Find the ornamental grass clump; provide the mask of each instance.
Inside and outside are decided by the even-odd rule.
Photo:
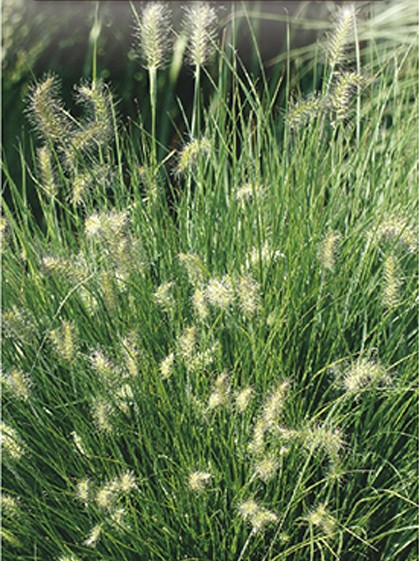
[[[76,110],[66,109],[58,93],[58,79],[51,74],[38,79],[27,104],[39,138],[22,136],[20,172],[3,163],[5,189],[1,220],[3,293],[2,390],[2,551],[5,559],[59,561],[221,559],[228,561],[412,560],[416,558],[417,418],[417,229],[412,220],[417,212],[414,85],[417,81],[415,7],[411,0],[394,4],[372,2],[367,11],[340,5],[327,42],[327,62],[316,44],[294,48],[291,40],[309,27],[308,8],[300,5],[297,17],[286,15],[287,49],[265,68],[257,39],[266,19],[281,36],[280,21],[243,4],[220,10],[215,4],[193,3],[177,13],[173,4],[143,3],[136,18],[136,42],[122,88],[133,103],[127,116],[113,98],[114,71],[103,58],[109,46],[106,31],[125,32],[111,25],[105,3],[96,3],[83,80],[75,85]],[[255,64],[246,61],[238,41],[246,31]]]

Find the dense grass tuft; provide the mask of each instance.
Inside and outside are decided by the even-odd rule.
[[[34,140],[33,161],[22,161],[21,177],[15,177],[3,166],[12,204],[3,204],[2,234],[3,270],[3,555],[5,560],[287,561],[339,560],[414,561],[417,555],[417,268],[417,108],[414,97],[418,74],[414,37],[398,42],[370,37],[359,43],[368,25],[344,7],[325,42],[326,53],[314,46],[309,68],[320,87],[302,96],[297,78],[285,75],[286,108],[280,112],[277,103],[281,82],[273,87],[262,71],[260,83],[245,70],[234,49],[234,33],[218,45],[213,30],[216,16],[212,6],[189,7],[187,18],[198,8],[203,12],[188,49],[194,68],[194,98],[191,112],[180,106],[185,132],[178,137],[178,150],[161,144],[156,132],[165,116],[159,109],[158,74],[166,72],[156,30],[169,13],[161,3],[136,15],[149,80],[142,102],[150,107],[150,130],[139,115],[132,129],[122,129],[110,87],[95,77],[76,86],[76,98],[86,110],[82,116],[72,114],[58,97],[57,78],[50,74],[37,82],[30,99],[30,112],[41,140]],[[34,181],[41,219],[35,220],[27,201],[27,179]],[[203,80],[211,91],[208,101],[201,94]],[[288,51],[288,68],[300,54]],[[211,53],[217,63],[206,66]]]

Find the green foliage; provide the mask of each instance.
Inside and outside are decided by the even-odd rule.
[[[177,151],[164,144],[156,132],[163,117],[159,87],[166,82],[149,73],[144,99],[152,116],[150,129],[140,114],[130,129],[121,127],[112,94],[99,75],[76,86],[76,98],[86,110],[81,116],[61,101],[52,73],[35,84],[29,109],[42,140],[33,140],[32,161],[23,160],[20,178],[3,167],[11,202],[2,204],[3,286],[3,556],[4,560],[139,560],[318,561],[329,560],[412,561],[416,558],[417,486],[417,305],[416,156],[412,141],[417,137],[414,91],[418,76],[414,39],[402,48],[370,38],[362,51],[355,32],[345,38],[345,53],[355,52],[353,64],[343,65],[332,51],[333,65],[315,48],[310,70],[322,74],[319,89],[304,97],[295,77],[286,76],[286,111],[276,110],[280,84],[270,84],[262,70],[260,84],[243,68],[234,50],[234,24],[229,39],[218,46],[210,33],[216,64],[210,69],[200,61],[191,113],[179,105],[187,134],[179,134]],[[40,219],[35,219],[27,194],[28,177],[35,183]],[[208,100],[202,94],[203,81],[210,90]]]

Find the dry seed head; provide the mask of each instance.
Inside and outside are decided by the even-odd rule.
[[[96,494],[95,501],[98,507],[104,510],[108,510],[112,508],[115,504],[117,499],[117,490],[113,482],[106,484],[98,489]]]
[[[70,362],[74,360],[76,356],[75,334],[74,325],[67,321],[63,321],[58,329],[51,330],[49,335],[52,343],[57,353],[65,360]]]
[[[85,231],[87,236],[94,239],[100,239],[109,243],[113,244],[121,239],[125,234],[127,230],[129,221],[127,212],[125,211],[118,212],[114,211],[106,211],[99,213],[95,213],[88,217],[85,222]]]
[[[277,460],[272,456],[268,456],[258,461],[255,465],[255,475],[260,479],[266,482],[272,478],[277,472],[279,468],[279,464]]]
[[[173,294],[174,282],[167,282],[160,285],[154,293],[154,300],[163,310],[167,312],[171,311],[174,307],[176,302]]]
[[[337,14],[333,32],[329,37],[327,53],[328,62],[333,69],[339,64],[344,61],[346,47],[350,39],[350,36],[354,27],[355,19],[355,9],[353,5],[345,5],[339,9]]]
[[[400,297],[400,292],[401,282],[399,274],[399,269],[397,261],[394,256],[390,255],[385,259],[384,266],[383,289],[383,303],[386,308],[391,309],[395,307],[399,301]]]
[[[20,439],[16,430],[12,428],[5,423],[0,420],[0,442],[2,451],[13,460],[18,461],[24,454],[24,450],[21,444]]]
[[[366,79],[362,76],[355,72],[343,72],[338,74],[337,81],[331,94],[331,107],[336,112],[336,121],[341,121],[347,118],[349,114],[349,106],[353,97],[357,93],[358,87],[363,87],[366,83]]]
[[[16,398],[21,399],[25,401],[29,399],[30,395],[30,388],[32,384],[31,379],[29,375],[22,372],[20,370],[14,369],[2,380],[4,384]]]
[[[81,84],[77,89],[77,102],[89,105],[91,112],[91,120],[101,131],[100,137],[96,140],[102,145],[107,142],[112,134],[112,96],[108,87],[101,81],[96,81],[89,84]]]
[[[88,455],[83,445],[82,439],[78,433],[74,431],[72,431],[71,435],[73,439],[74,444],[79,453],[85,456],[89,456]]]
[[[209,312],[206,299],[205,294],[200,288],[197,288],[194,293],[192,297],[192,303],[198,318],[201,321],[205,321],[209,314]]]
[[[195,326],[189,326],[183,330],[182,334],[179,340],[179,348],[180,354],[184,361],[186,362],[192,358],[195,353],[197,342],[197,331]]]
[[[55,197],[58,193],[58,189],[55,181],[53,167],[51,159],[51,154],[47,146],[42,146],[44,147],[38,148],[37,152],[39,167],[42,182],[42,186],[46,194],[51,197]]]
[[[77,482],[76,489],[76,498],[81,502],[87,507],[88,504],[90,499],[91,491],[91,484],[90,479],[86,478]]]
[[[125,367],[128,373],[131,378],[136,378],[138,374],[138,368],[140,360],[140,351],[135,341],[135,337],[133,333],[128,337],[123,339],[122,344],[122,351],[124,359]]]
[[[236,396],[236,401],[235,405],[238,412],[242,413],[246,411],[252,399],[254,391],[252,387],[247,387],[239,392]]]
[[[289,381],[286,380],[280,383],[268,397],[264,405],[263,410],[262,420],[266,429],[271,428],[277,421],[283,410],[285,403],[285,397],[290,385]]]
[[[285,255],[278,250],[273,249],[270,245],[268,241],[265,241],[261,247],[262,248],[254,247],[253,246],[246,259],[246,269],[257,267],[259,266],[260,262],[269,264],[269,263],[278,261],[281,258],[285,258]]]
[[[117,531],[121,531],[126,532],[130,531],[130,528],[126,521],[126,517],[127,513],[125,508],[117,508],[110,513],[110,521],[113,526],[115,526]]]
[[[278,521],[278,516],[274,513],[264,508],[260,508],[250,519],[252,527],[254,533],[258,533],[262,532],[269,526]]]
[[[391,383],[391,378],[390,376],[381,365],[371,360],[360,358],[348,368],[344,374],[342,381],[343,386],[349,395],[355,395],[360,393],[369,387],[378,384],[387,385]]]
[[[188,50],[188,57],[190,64],[198,68],[205,64],[211,56],[214,51],[214,43],[216,35],[216,24],[217,18],[215,9],[205,2],[194,2],[186,9],[186,24],[188,40],[187,48]]]
[[[191,140],[191,142],[184,147],[180,155],[177,170],[178,174],[183,174],[189,169],[196,164],[200,156],[206,159],[210,155],[212,151],[212,147],[211,142],[208,138],[204,137],[204,138]]]
[[[150,70],[156,70],[164,66],[171,48],[171,42],[170,37],[171,33],[170,20],[171,13],[165,3],[157,2],[148,2],[144,8],[137,24],[136,35],[145,67]]]
[[[102,524],[101,526],[100,524],[93,527],[89,535],[89,536],[83,543],[86,547],[90,547],[92,548],[96,546],[99,540],[102,533]]]
[[[90,357],[91,362],[94,369],[99,375],[102,379],[106,381],[112,374],[114,370],[114,366],[102,350],[99,349],[94,351]]]
[[[208,283],[205,289],[205,297],[210,305],[225,310],[233,303],[234,298],[234,294],[231,280],[229,276],[225,275],[220,279],[211,279]]]
[[[306,124],[322,112],[324,103],[323,99],[317,96],[312,96],[305,100],[299,100],[290,102],[287,119],[290,129],[296,129]]]
[[[94,403],[92,409],[92,413],[93,419],[96,425],[99,430],[104,432],[109,433],[113,431],[112,423],[113,409],[111,404],[103,399],[97,399]]]
[[[263,188],[261,185],[252,183],[245,183],[238,188],[236,194],[236,198],[239,203],[244,207],[246,203],[250,203],[257,199],[258,201],[263,193]]]
[[[6,219],[2,216],[0,216],[0,255],[4,254],[7,245],[8,233],[8,223]]]
[[[64,143],[68,137],[69,129],[69,122],[61,103],[57,96],[58,82],[55,76],[49,75],[45,79],[34,86],[30,95],[29,104],[29,110],[32,120],[37,128],[47,139]]]
[[[249,445],[249,451],[256,456],[260,456],[264,453],[265,445],[265,437],[266,427],[263,419],[259,419],[256,423],[253,430],[253,436],[252,440]]]
[[[240,277],[238,283],[238,289],[239,305],[243,312],[246,317],[250,317],[256,313],[259,307],[260,303],[260,289],[259,285],[256,280],[249,276],[245,275]]]
[[[310,451],[314,452],[317,450],[322,450],[326,452],[333,463],[337,462],[339,459],[339,455],[344,446],[344,442],[342,432],[338,429],[330,428],[323,424],[308,428],[304,431],[303,436],[305,445]]]
[[[319,259],[322,266],[326,269],[330,271],[334,269],[335,265],[335,261],[337,250],[337,246],[341,238],[340,233],[332,231],[325,236],[320,245],[319,250]]]
[[[116,481],[116,485],[115,486],[118,492],[122,494],[128,494],[133,491],[137,489],[137,479],[132,471],[126,471],[121,474]]]
[[[214,383],[213,390],[209,397],[208,405],[208,409],[211,410],[221,406],[228,406],[230,402],[230,381],[229,376],[227,372],[224,372],[218,376]]]
[[[74,178],[72,184],[72,196],[71,201],[76,205],[82,205],[85,201],[86,195],[90,188],[92,183],[91,180],[91,175],[88,173],[77,173]]]
[[[0,498],[0,502],[1,508],[0,510],[3,516],[5,516],[16,519],[21,513],[20,510],[20,500],[5,493],[1,493]]]
[[[258,504],[255,500],[251,499],[252,500],[245,501],[240,504],[238,509],[241,516],[244,520],[248,520],[252,518],[259,510],[260,508]]]
[[[164,358],[160,364],[160,372],[162,379],[166,380],[167,379],[171,377],[173,373],[174,367],[175,356],[173,352],[172,351],[165,359]]]
[[[331,536],[336,528],[337,522],[335,518],[331,516],[327,509],[327,505],[323,503],[309,513],[306,518],[309,524],[322,529],[326,536]]]
[[[212,346],[207,349],[192,356],[191,359],[186,362],[186,367],[189,372],[193,372],[200,371],[204,370],[215,361],[217,352],[219,348],[219,343],[215,342]]]
[[[385,241],[396,242],[405,247],[409,253],[415,253],[418,246],[418,235],[414,227],[402,216],[389,216],[381,223],[377,231],[378,242]]]
[[[188,485],[190,490],[194,492],[202,492],[209,483],[212,476],[209,472],[195,471],[190,474],[188,478]]]

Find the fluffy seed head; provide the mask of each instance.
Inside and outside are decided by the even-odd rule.
[[[268,397],[264,405],[263,410],[263,414],[262,418],[265,428],[270,428],[277,422],[278,418],[282,412],[283,408],[285,404],[285,397],[290,385],[289,381],[286,380],[280,383]]]
[[[263,192],[263,188],[261,185],[252,183],[245,183],[237,189],[236,198],[239,203],[244,206],[248,203],[259,200]]]
[[[86,478],[77,482],[76,489],[76,498],[86,506],[88,505],[90,499],[91,489],[91,484],[90,479]]]
[[[197,163],[200,157],[205,158],[210,155],[212,151],[212,147],[210,139],[205,137],[200,139],[195,139],[185,146],[182,151],[179,158],[177,170],[178,174],[183,174]]]
[[[219,375],[215,381],[213,386],[213,390],[209,397],[208,405],[208,409],[211,410],[221,406],[228,406],[230,402],[230,381],[229,376],[227,372],[223,372],[223,373]]]
[[[131,471],[124,472],[117,478],[115,487],[118,492],[122,494],[128,494],[137,488],[137,480],[134,473]]]
[[[160,373],[163,379],[167,379],[170,378],[173,373],[173,372],[175,357],[174,353],[172,352],[165,359],[164,358],[160,364]]]
[[[112,96],[109,88],[101,81],[95,81],[90,84],[84,83],[77,87],[77,101],[88,106],[90,113],[91,121],[96,124],[101,133],[97,140],[100,145],[106,144],[112,134]]]
[[[251,523],[253,532],[256,533],[263,532],[266,528],[268,526],[272,524],[278,520],[277,515],[265,508],[259,506],[257,502],[253,500],[249,500],[242,503],[239,507],[239,512],[242,518],[247,521]]]
[[[67,321],[63,321],[58,329],[50,330],[50,339],[58,355],[59,355],[65,360],[69,362],[73,361],[76,356],[75,333],[74,325]]]
[[[268,456],[258,461],[255,466],[255,475],[259,478],[264,481],[268,481],[275,475],[279,468],[279,464],[277,460],[272,456]]]
[[[20,514],[20,501],[19,499],[5,493],[1,493],[0,498],[1,511],[3,516],[5,516],[16,519]]]
[[[200,288],[197,288],[194,293],[192,297],[192,303],[197,316],[200,321],[205,321],[209,314],[209,310],[208,309],[205,294]]]
[[[112,423],[113,409],[110,403],[103,399],[96,399],[93,405],[92,409],[92,413],[93,419],[96,425],[99,430],[104,432],[109,433],[113,431]]]
[[[3,382],[6,387],[15,397],[24,401],[28,400],[30,396],[30,388],[32,383],[31,379],[29,375],[24,373],[19,370],[15,369],[10,372],[3,380]]]
[[[113,483],[108,483],[103,486],[99,488],[96,494],[95,500],[98,507],[104,510],[110,509],[114,506],[117,499],[117,491]]]
[[[242,502],[239,506],[239,512],[243,519],[247,520],[253,517],[258,511],[260,507],[259,506],[255,500],[252,499],[247,501]]]
[[[215,278],[210,280],[207,285],[205,291],[205,296],[210,305],[225,310],[233,303],[234,298],[234,294],[231,280],[229,276],[225,275],[220,279]]]
[[[259,285],[256,280],[251,277],[247,275],[239,277],[238,286],[238,291],[239,305],[243,312],[246,317],[250,317],[256,313],[259,307],[260,301],[260,289]]]
[[[160,285],[154,293],[154,300],[164,311],[168,312],[172,310],[175,305],[175,299],[173,294],[174,282],[167,282]]]
[[[340,240],[340,234],[336,232],[332,231],[327,234],[322,241],[319,248],[319,260],[324,269],[331,271],[334,269],[337,250],[337,246]]]
[[[339,9],[337,14],[333,32],[329,38],[327,53],[328,62],[333,69],[344,60],[346,48],[355,23],[355,10],[353,5],[345,5]]]
[[[124,211],[123,212],[109,211],[110,212],[105,211],[100,213],[95,213],[88,217],[85,222],[85,230],[86,234],[89,238],[102,240],[112,244],[121,239],[121,237],[125,235],[128,225],[128,213]]]
[[[331,536],[336,528],[337,522],[335,518],[331,516],[327,509],[327,506],[324,502],[315,509],[310,512],[309,513],[306,518],[310,525],[320,528],[327,536]]]
[[[317,96],[311,96],[304,100],[293,100],[290,104],[287,116],[287,121],[291,129],[297,129],[306,124],[322,112],[324,100]]]
[[[186,362],[186,367],[189,372],[203,371],[215,361],[216,357],[217,350],[219,349],[219,342],[215,342],[215,343],[205,350],[201,352],[194,354],[191,359]]]
[[[274,513],[268,509],[260,508],[251,519],[252,528],[254,533],[258,533],[263,532],[266,528],[274,523],[278,521],[278,516]]]
[[[184,329],[181,336],[179,340],[179,347],[180,353],[184,361],[187,361],[191,359],[195,352],[197,341],[196,330],[196,326],[189,326]]]
[[[150,70],[156,70],[164,66],[171,46],[170,12],[166,4],[159,2],[148,2],[144,8],[140,17],[137,23],[136,35],[145,67]]]
[[[194,2],[186,9],[186,23],[188,38],[188,57],[190,64],[197,68],[203,66],[208,60],[214,51],[214,43],[216,35],[216,19],[217,21],[216,11],[208,4],[204,2]]]
[[[190,490],[196,492],[202,492],[209,483],[212,476],[209,472],[195,471],[190,474],[188,478],[188,485]]]
[[[101,526],[100,524],[93,527],[89,535],[89,536],[83,543],[86,547],[90,547],[92,548],[96,546],[99,540],[102,533],[102,524]]]
[[[247,387],[239,392],[236,397],[236,401],[235,405],[238,412],[243,413],[248,407],[252,399],[254,393],[253,388],[249,387]]]
[[[37,150],[38,161],[41,178],[42,182],[42,186],[46,194],[51,197],[55,197],[58,192],[57,186],[55,181],[53,167],[51,159],[51,155],[50,151],[47,146],[43,146]]]
[[[80,436],[76,431],[72,431],[71,435],[75,446],[79,453],[83,455],[84,456],[88,456],[88,455],[84,447],[82,440]]]
[[[419,237],[416,230],[409,222],[409,221],[402,216],[391,215],[385,218],[385,219],[380,225],[377,230],[377,240],[380,242],[395,242],[400,246],[406,249],[409,253],[413,253],[417,250]],[[371,233],[369,237],[373,237]]]
[[[249,253],[246,260],[246,269],[258,267],[260,263],[267,264],[277,262],[280,258],[284,258],[286,256],[278,250],[276,250],[270,246],[269,242],[265,241],[261,247],[253,247]]]
[[[378,384],[383,385],[387,385],[391,383],[391,377],[381,365],[371,360],[360,358],[347,369],[343,375],[342,384],[346,391],[350,395],[356,395],[367,389],[367,388]]]
[[[29,100],[29,112],[33,122],[42,135],[49,140],[62,143],[68,139],[69,127],[69,122],[61,102],[58,98],[57,94],[58,86],[58,81],[56,77],[49,75],[43,81],[38,83],[33,88]]]
[[[336,115],[336,121],[342,121],[349,116],[349,107],[352,99],[357,92],[358,88],[364,86],[366,83],[366,78],[355,72],[339,72],[332,94],[331,92],[331,106]]]
[[[0,421],[0,442],[2,451],[9,457],[17,462],[24,454],[24,450],[21,444],[20,439],[16,430],[9,426],[5,423]]]
[[[318,450],[322,450],[326,452],[333,463],[338,463],[340,453],[344,446],[343,436],[341,430],[336,428],[331,428],[323,424],[312,427],[306,429],[303,434],[304,442],[305,446],[311,451],[314,452]]]

